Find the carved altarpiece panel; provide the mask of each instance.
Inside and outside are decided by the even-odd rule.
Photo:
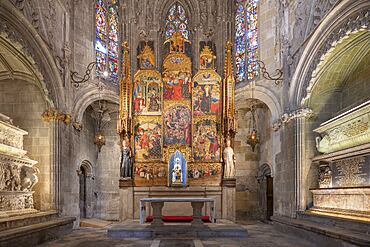
[[[200,66],[199,71],[192,80],[192,62],[185,52],[185,43],[191,43],[176,32],[165,44],[169,43],[169,53],[164,60],[162,77],[154,68],[154,55],[151,48],[146,45],[138,57],[140,69],[135,74],[133,85],[133,113],[134,117],[133,126],[133,147],[135,151],[134,172],[134,186],[171,186],[170,179],[172,175],[170,159],[179,150],[186,160],[186,171],[182,171],[186,185],[201,186],[219,186],[222,178],[222,139],[221,122],[222,104],[221,95],[222,91],[221,78],[215,71],[215,57],[209,47],[205,46],[200,55]]]

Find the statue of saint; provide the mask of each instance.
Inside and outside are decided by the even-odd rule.
[[[180,158],[176,158],[175,161],[175,163],[172,172],[172,184],[178,183],[182,183],[183,182],[182,173],[181,162]]]
[[[129,144],[128,140],[126,139],[125,138],[122,142],[121,154],[120,173],[120,177],[125,178],[132,178],[132,162],[131,156],[132,158],[131,150],[128,144]]]
[[[226,147],[223,152],[224,166],[224,178],[234,178],[235,176],[235,157],[234,152],[231,146],[231,142],[230,139],[227,139],[226,143]]]

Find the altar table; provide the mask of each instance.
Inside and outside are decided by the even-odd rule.
[[[143,224],[145,220],[145,214],[146,208],[145,203],[148,202],[150,203],[153,209],[153,218],[152,225],[159,225],[163,224],[161,219],[162,213],[162,209],[164,205],[164,202],[190,202],[193,209],[193,219],[192,224],[203,224],[201,219],[202,213],[202,209],[205,203],[208,202],[211,204],[210,206],[211,211],[210,220],[213,224],[215,221],[215,200],[212,198],[201,198],[197,197],[191,198],[183,198],[185,197],[178,198],[175,197],[171,198],[146,198],[140,199],[140,224]]]

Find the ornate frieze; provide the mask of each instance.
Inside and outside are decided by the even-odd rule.
[[[348,20],[349,21],[344,22],[335,29],[330,36],[320,48],[310,65],[309,70],[305,77],[303,89],[304,88],[306,89],[303,96],[302,95],[301,105],[305,104],[310,97],[312,92],[312,90],[316,81],[316,77],[317,73],[320,69],[320,66],[324,63],[320,62],[325,60],[325,56],[329,55],[335,46],[351,35],[349,34],[355,33],[361,30],[369,30],[370,26],[370,18],[369,9],[364,9],[364,10],[353,14]]]
[[[370,156],[360,156],[358,157],[354,157],[335,161],[332,165],[333,187],[351,187],[366,186],[370,185]]]
[[[306,118],[308,119],[314,116],[314,112],[311,109],[307,108],[301,108],[288,113],[284,113],[279,119],[272,124],[272,127],[274,131],[277,131],[284,125],[295,119],[300,118]]]
[[[328,153],[352,147],[370,142],[370,100],[360,106],[348,112],[342,114],[320,125],[321,126],[313,131],[319,133],[321,137],[316,137],[316,146],[318,151],[322,153]]]
[[[331,188],[332,186],[332,172],[331,168],[329,164],[321,164],[319,167],[319,188]]]
[[[23,150],[23,135],[27,135],[28,133],[27,132],[16,127],[11,124],[11,121],[7,122],[0,120],[0,152],[4,147],[5,146],[9,146],[16,149]]]
[[[32,192],[9,193],[6,192],[0,192],[0,217],[2,211],[11,211],[18,210],[33,209],[34,207],[33,196]]]

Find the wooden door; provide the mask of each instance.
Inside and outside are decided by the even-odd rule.
[[[271,216],[273,216],[273,178],[271,176],[267,176],[266,179],[266,191],[267,215],[267,219],[270,219]]]

